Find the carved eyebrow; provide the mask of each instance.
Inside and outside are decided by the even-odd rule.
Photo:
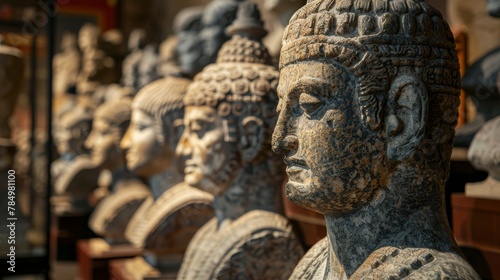
[[[294,84],[290,89],[287,94],[294,93],[300,93],[306,91],[311,94],[315,95],[319,95],[323,96],[335,87],[335,85],[330,82],[317,78],[312,78],[308,77],[310,78],[302,78],[300,79],[296,82]],[[310,88],[314,89],[314,93],[309,90],[308,89]],[[314,94],[315,91],[316,93],[319,89],[320,94]]]

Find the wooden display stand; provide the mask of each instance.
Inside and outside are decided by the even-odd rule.
[[[51,236],[51,258],[54,260],[76,260],[76,248],[77,240],[82,239],[93,238],[97,236],[88,228],[88,221],[90,214],[89,212],[61,213],[57,214],[52,211]]]
[[[111,260],[131,258],[142,255],[144,250],[135,248],[130,245],[117,245],[111,246],[101,238],[94,238],[87,240],[79,240],[77,244],[77,254],[79,269],[80,280],[105,280],[109,279],[110,272],[109,269],[109,264]]]
[[[126,260],[117,260],[111,261],[109,265],[110,277],[111,280],[135,280],[134,277],[131,277],[129,272],[126,267],[128,262],[135,261],[140,263],[138,269],[138,274],[143,274],[141,278],[145,280],[173,280],[177,279],[177,273],[173,272],[162,274],[157,270],[153,268],[148,264],[142,259]],[[141,273],[141,271],[151,271],[148,273],[145,272]]]
[[[467,257],[469,261],[483,279],[489,279],[500,280],[500,200],[469,197],[462,194],[452,194],[453,233],[457,242]]]

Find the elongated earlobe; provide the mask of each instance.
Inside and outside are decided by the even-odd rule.
[[[252,116],[245,118],[241,123],[241,135],[240,148],[242,152],[244,160],[248,162],[253,160],[259,155],[263,148],[264,140],[264,134],[265,128],[262,119]]]
[[[427,91],[422,81],[412,76],[404,75],[395,79],[391,86],[388,99],[388,106],[389,110],[386,117],[385,124],[388,142],[387,153],[389,159],[395,161],[399,161],[408,159],[422,140],[424,136],[428,110],[428,96]]]

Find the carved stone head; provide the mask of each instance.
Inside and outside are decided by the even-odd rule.
[[[484,170],[488,172],[490,176],[498,182],[500,181],[500,145],[498,145],[500,137],[500,117],[498,117],[486,123],[476,135],[468,151],[468,158],[475,168],[479,170]],[[500,187],[500,182],[496,184]]]
[[[448,26],[439,12],[423,1],[416,0],[404,1],[358,1],[327,0],[311,1],[293,16],[284,34],[280,62],[280,83],[278,89],[280,100],[278,108],[280,115],[273,136],[273,147],[276,152],[284,154],[289,178],[285,194],[295,203],[325,214],[337,215],[358,209],[371,201],[378,190],[391,183],[399,182],[401,189],[400,195],[415,205],[428,204],[439,209],[442,189],[449,171],[449,161],[457,115],[460,75],[453,37]],[[405,177],[394,177],[403,173]],[[426,184],[432,187],[421,187]]]
[[[275,107],[277,103],[276,87],[278,82],[279,73],[272,65],[270,56],[260,40],[264,34],[261,25],[259,30],[244,29],[235,24],[228,30],[234,37],[221,48],[217,62],[206,67],[193,81],[184,100],[186,106],[185,121],[185,130],[178,146],[178,153],[186,156],[185,169],[185,182],[215,195],[222,193],[231,185],[245,167],[251,163],[274,160],[270,148],[271,132],[276,118]],[[257,10],[239,9],[244,13],[258,12]]]
[[[117,168],[125,162],[124,152],[120,149],[120,142],[129,126],[131,114],[131,100],[127,98],[123,98],[118,100],[107,102],[98,107],[95,112],[92,130],[85,143],[86,147],[90,149],[92,159],[96,165],[104,169],[112,170]]]
[[[89,152],[88,151],[84,144],[92,129],[92,121],[93,119],[91,110],[82,106],[78,106],[73,111],[69,111],[62,115],[55,132],[54,138],[57,150],[60,155],[70,155],[73,157],[82,154]]]
[[[200,45],[202,41],[200,37],[200,33],[202,28],[201,19],[204,11],[203,7],[189,7],[180,11],[174,20],[174,30],[178,40],[176,47],[176,51],[178,58],[178,63],[183,72],[187,73],[189,75],[194,75],[202,69],[196,69],[198,66],[198,61],[202,56],[202,49]]]
[[[188,79],[173,77],[168,77],[149,84],[140,90],[132,102],[132,111],[131,122],[126,134],[122,141],[121,145],[122,149],[126,150],[126,157],[128,169],[140,176],[149,177],[166,169],[171,165],[175,154],[175,150],[180,137],[183,131],[183,126],[182,121],[184,113],[184,106],[182,101],[190,81]]]
[[[226,28],[235,20],[239,4],[243,0],[212,0],[214,1],[207,5],[204,12],[201,20],[202,24],[202,29],[200,34],[200,38],[202,42],[202,55],[195,68],[196,70],[193,74],[200,72],[207,65],[216,61],[218,52],[223,44],[231,38],[226,32]]]

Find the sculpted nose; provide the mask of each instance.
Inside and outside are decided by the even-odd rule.
[[[120,148],[125,151],[130,147],[130,127],[126,132],[121,141],[120,142]]]
[[[176,150],[176,155],[179,157],[185,157],[191,154],[191,150],[192,150],[189,138],[186,134],[186,130],[185,130],[180,139],[177,145]]]
[[[295,151],[298,147],[298,139],[296,136],[288,135],[288,126],[285,118],[283,114],[280,114],[278,121],[273,133],[272,144],[272,148],[275,153],[279,154],[286,153],[286,151]]]

